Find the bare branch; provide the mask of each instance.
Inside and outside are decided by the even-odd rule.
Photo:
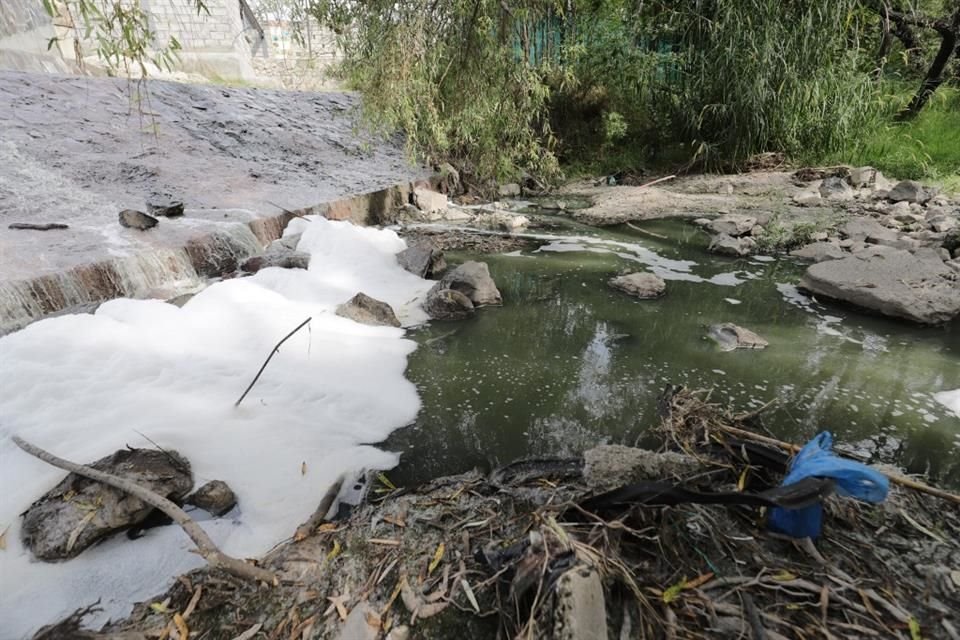
[[[312,317],[309,317],[305,320],[282,339],[277,344],[268,356],[252,381],[237,401],[236,400],[235,406],[239,406],[240,404],[256,383],[270,361],[274,355],[278,352],[281,345],[312,320]]]
[[[265,582],[275,587],[278,583],[277,577],[271,572],[223,553],[196,522],[184,511],[170,500],[150,490],[127,479],[79,464],[62,459],[28,442],[17,436],[13,436],[12,441],[25,452],[51,465],[115,488],[130,494],[161,511],[179,525],[195,544],[199,553],[212,567],[224,570],[239,577]]]

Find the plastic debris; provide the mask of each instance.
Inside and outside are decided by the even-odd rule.
[[[889,481],[884,475],[864,464],[839,457],[832,452],[833,439],[830,432],[822,432],[805,445],[793,460],[782,485],[786,487],[810,477],[829,478],[834,481],[837,494],[872,503],[879,503],[886,499],[889,488]],[[778,507],[771,509],[768,519],[768,527],[772,530],[797,538],[815,538],[820,535],[822,524],[822,504],[818,503],[797,509]]]

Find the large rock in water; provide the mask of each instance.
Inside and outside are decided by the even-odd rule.
[[[657,298],[665,294],[666,290],[666,283],[660,278],[654,274],[645,272],[636,272],[612,278],[608,283],[610,286],[623,292],[641,299],[652,299]]]
[[[440,275],[446,268],[446,262],[440,249],[428,243],[418,243],[410,246],[396,255],[398,264],[407,271],[423,278]]]
[[[423,306],[424,311],[434,320],[463,320],[474,313],[474,307],[471,301],[465,294],[455,290],[441,288],[439,283],[429,291]]]
[[[954,318],[960,311],[960,288],[955,280],[956,274],[943,262],[935,251],[928,249],[919,250],[914,254],[907,251],[891,249],[880,254],[865,254],[816,264],[809,267],[800,282],[800,288],[817,295],[847,302],[856,306],[885,315],[909,320],[924,324],[939,324]]]
[[[400,327],[401,323],[390,305],[359,292],[351,300],[338,306],[336,310],[336,315],[351,319],[359,323],[376,326],[387,326]]]
[[[502,303],[502,297],[491,276],[487,264],[481,262],[469,261],[446,274],[434,289],[449,289],[461,292],[468,297],[474,306],[491,305],[498,305]]]
[[[143,522],[154,509],[136,497],[119,490],[71,473],[55,487],[31,505],[23,515],[21,538],[24,544],[40,560],[55,561],[73,558],[90,546],[114,533]],[[189,462],[175,450],[123,449],[93,463],[91,467],[132,481],[176,502],[188,494],[194,483]]]

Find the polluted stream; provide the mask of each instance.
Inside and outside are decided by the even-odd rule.
[[[393,482],[407,486],[472,467],[489,469],[521,457],[570,457],[600,443],[656,445],[650,431],[657,423],[657,398],[667,384],[712,390],[711,400],[748,412],[777,400],[763,415],[771,435],[800,444],[822,430],[833,431],[840,449],[860,454],[873,462],[893,463],[951,486],[960,485],[960,420],[934,396],[960,387],[960,372],[956,365],[960,336],[954,326],[928,328],[871,316],[834,304],[822,304],[795,289],[804,266],[791,259],[762,256],[732,260],[707,253],[708,236],[678,219],[646,222],[642,230],[625,226],[597,229],[558,219],[563,231],[532,235],[531,247],[504,254],[447,253],[451,265],[474,259],[486,261],[504,299],[503,307],[482,309],[471,319],[457,323],[433,323],[411,334],[420,346],[410,359],[406,376],[416,384],[423,406],[414,425],[393,433],[384,447],[402,453],[400,466],[389,474]],[[637,300],[610,288],[606,281],[622,272],[652,270],[667,282],[667,295],[655,300]],[[707,335],[711,325],[730,322],[752,330],[770,342],[765,350],[722,351]]]

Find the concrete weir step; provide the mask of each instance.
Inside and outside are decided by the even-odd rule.
[[[355,115],[358,98],[352,94],[293,92],[152,81],[137,89],[122,80],[0,71],[0,335],[18,329],[37,319],[66,310],[88,308],[113,297],[166,298],[200,287],[205,279],[231,272],[245,259],[279,237],[294,215],[318,214],[362,224],[384,223],[392,210],[408,201],[413,182],[427,178],[427,170],[410,164],[396,143],[358,133]],[[162,217],[155,227],[143,230],[121,226],[117,214],[128,209],[147,212],[156,203],[183,202],[184,215]],[[53,224],[68,226],[46,230],[10,227]]]

